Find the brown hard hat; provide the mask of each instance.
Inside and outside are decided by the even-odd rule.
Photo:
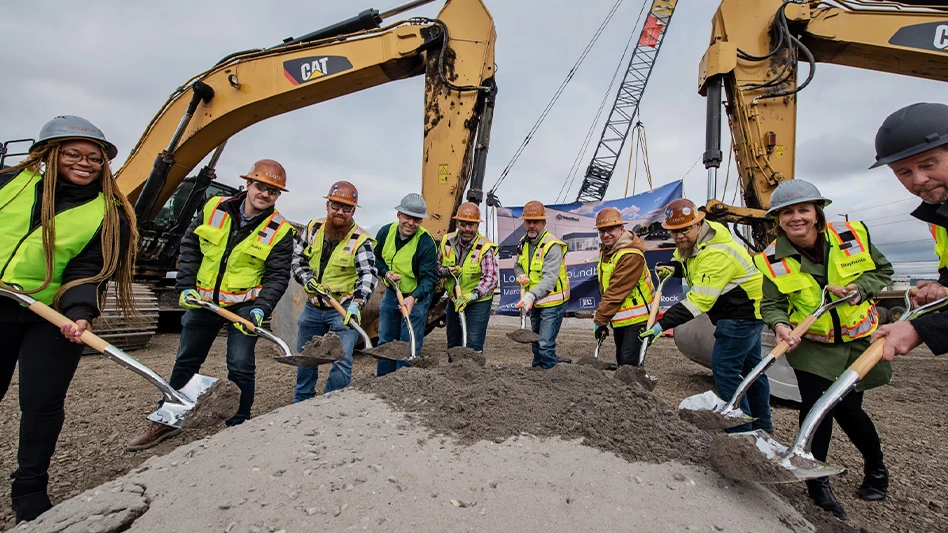
[[[662,223],[662,227],[666,229],[679,229],[687,227],[700,222],[705,216],[704,212],[698,211],[694,203],[687,199],[681,198],[673,201],[666,206],[665,211],[665,219]]]
[[[456,214],[453,218],[454,220],[477,223],[482,222],[480,218],[480,211],[478,205],[472,202],[464,202],[459,207]]]
[[[256,181],[276,187],[285,192],[288,190],[285,188],[286,182],[286,172],[282,165],[276,161],[271,159],[262,159],[255,162],[251,167],[247,174],[239,177],[249,180]]]
[[[336,181],[330,188],[328,194],[324,197],[328,200],[352,206],[358,207],[358,192],[355,186],[351,183],[347,181]]]
[[[596,228],[599,229],[621,225],[624,227],[625,223],[618,209],[610,207],[598,212],[596,219]]]
[[[525,220],[546,220],[545,209],[544,205],[538,201],[529,201],[524,205],[522,217]]]

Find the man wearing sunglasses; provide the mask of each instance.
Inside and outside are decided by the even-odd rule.
[[[250,418],[255,389],[255,348],[257,337],[238,323],[230,323],[218,315],[188,302],[192,299],[209,301],[259,325],[277,304],[288,286],[293,248],[294,228],[273,206],[285,187],[287,174],[281,164],[271,159],[263,159],[254,163],[246,175],[247,189],[232,198],[214,197],[209,200],[181,240],[176,286],[180,293],[179,305],[187,310],[183,316],[179,347],[169,383],[175,389],[182,388],[201,367],[221,327],[227,325],[228,333],[226,359],[229,380],[235,383],[241,391],[238,412],[225,423],[232,427]],[[148,429],[128,445],[127,449],[133,451],[151,448],[163,440],[180,433],[180,429],[152,422]]]
[[[342,341],[345,358],[332,364],[324,389],[324,393],[344,388],[350,383],[352,372],[352,354],[359,337],[356,331],[347,326],[353,322],[361,323],[361,309],[369,299],[377,284],[374,244],[373,239],[353,221],[354,212],[358,205],[358,192],[355,186],[346,180],[333,183],[326,197],[326,217],[312,220],[301,234],[294,249],[292,265],[294,279],[301,284],[309,296],[298,322],[299,328],[297,343],[298,352],[315,336],[321,336],[330,331],[339,336]],[[297,380],[295,389],[294,402],[314,398],[319,367],[302,367],[297,369]],[[320,292],[329,294],[347,310],[344,317],[340,315]]]
[[[676,199],[667,206],[662,226],[672,233],[676,246],[672,262],[656,264],[661,269],[672,269],[675,277],[685,277],[690,288],[685,298],[667,310],[653,328],[643,331],[640,336],[647,341],[653,341],[665,330],[676,327],[706,313],[715,327],[715,340],[711,358],[711,368],[718,396],[726,400],[731,398],[745,375],[761,362],[760,348],[763,325],[760,312],[760,302],[762,298],[762,275],[745,249],[737,243],[726,226],[712,221],[704,220],[705,214],[697,210],[694,203],[686,199]],[[756,430],[773,431],[769,402],[769,381],[763,374],[751,387],[742,402],[741,410],[757,419],[752,423],[728,430],[732,432]]]

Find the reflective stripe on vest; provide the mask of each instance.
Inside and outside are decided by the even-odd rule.
[[[8,285],[18,285],[27,291],[41,287],[46,277],[46,263],[41,225],[31,231],[29,227],[37,196],[35,189],[42,176],[31,171],[23,170],[0,190],[0,214],[5,222],[0,253],[0,264],[2,268],[2,281]],[[29,296],[48,305],[52,304],[56,293],[62,285],[62,274],[69,262],[78,255],[97,234],[104,218],[105,208],[105,196],[100,192],[95,197],[84,203],[55,214],[53,221],[57,230],[53,247],[52,279],[44,289]]]
[[[261,282],[265,269],[265,262],[275,245],[293,228],[276,210],[259,224],[247,237],[235,245],[228,255],[226,249],[233,219],[221,205],[225,197],[214,197],[205,204],[203,211],[203,224],[195,229],[203,257],[197,276],[196,287],[202,298],[223,306],[229,306],[253,300],[258,297],[262,289]],[[227,254],[226,265],[221,264]]]
[[[522,238],[519,247],[518,265],[529,275],[529,283],[526,288],[527,291],[531,290],[542,281],[542,270],[545,257],[550,248],[554,246],[560,246],[563,254],[556,283],[553,290],[543,298],[534,303],[536,308],[551,307],[565,304],[570,296],[570,286],[565,263],[565,257],[567,248],[566,244],[556,238],[545,229],[538,241],[533,257],[528,257],[529,247],[526,241],[526,237]]]
[[[478,232],[474,240],[474,243],[468,250],[461,263],[462,271],[460,277],[461,290],[462,294],[470,293],[477,288],[483,275],[481,261],[488,250],[496,250],[497,245]],[[457,259],[454,248],[450,244],[449,240],[457,238],[457,232],[443,236],[441,243],[441,262],[442,266],[449,268],[456,266]],[[449,276],[445,281],[445,288],[449,298],[454,299],[454,278]],[[479,302],[493,299],[493,294],[487,294],[475,301]]]
[[[645,267],[637,284],[621,303],[619,311],[612,317],[611,324],[615,328],[646,322],[649,314],[649,305],[652,301],[654,288],[648,267]],[[598,276],[602,294],[605,294],[616,266],[623,256],[631,254],[638,255],[644,259],[644,253],[637,249],[622,249],[612,255],[608,261],[604,261],[601,252],[598,267]]]
[[[389,269],[401,277],[398,283],[399,290],[406,296],[414,291],[418,284],[413,268],[413,260],[422,235],[430,235],[428,231],[419,226],[412,238],[396,251],[396,237],[398,233],[398,222],[390,224],[385,241],[382,246],[382,257]]]
[[[931,233],[935,241],[934,251],[939,261],[938,270],[948,267],[948,231],[946,228],[932,224],[930,224]]]
[[[328,287],[334,299],[341,302],[352,296],[355,286],[359,279],[355,259],[358,248],[367,240],[371,240],[368,234],[357,225],[353,223],[349,231],[331,252],[325,272],[320,271],[325,233],[325,219],[311,221],[307,229],[307,237],[308,245],[301,254],[306,258],[315,278],[322,284]],[[314,304],[323,305],[329,302],[323,302],[318,295],[313,295],[308,299]]]
[[[820,305],[822,289],[811,274],[801,272],[801,264],[792,257],[775,259],[776,240],[765,251],[755,257],[755,262],[762,273],[774,282],[780,292],[787,295],[790,304],[789,321],[795,327]],[[829,224],[824,236],[831,247],[827,259],[827,283],[843,287],[857,279],[862,273],[876,269],[868,245],[868,233],[862,222],[851,222],[841,225]],[[833,343],[837,339],[833,324],[833,315],[837,315],[840,325],[839,336],[844,343],[870,335],[878,326],[878,317],[875,306],[871,301],[863,301],[856,305],[843,305],[821,316],[803,336],[810,340],[823,343]],[[831,295],[832,300],[839,299]]]

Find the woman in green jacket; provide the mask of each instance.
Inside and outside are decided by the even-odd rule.
[[[794,370],[802,400],[799,421],[803,422],[813,405],[832,384],[870,345],[870,335],[878,325],[878,316],[871,298],[890,282],[893,271],[891,264],[871,243],[867,229],[861,222],[827,223],[823,208],[830,203],[813,184],[797,179],[781,183],[772,194],[768,214],[776,217],[778,238],[754,260],[764,276],[761,314],[766,324],[775,331],[777,342],[786,341],[791,345],[786,359]],[[863,456],[865,477],[857,494],[863,500],[883,500],[887,494],[888,478],[879,437],[872,420],[862,407],[863,391],[888,383],[891,376],[890,363],[880,363],[823,419],[812,440],[812,454],[820,461],[826,461],[834,419]],[[792,330],[819,306],[823,288],[828,286],[836,298],[852,297],[851,303],[836,308],[822,316],[801,336],[792,336]],[[825,477],[807,481],[808,493],[815,504],[841,518],[845,518],[845,512],[833,494]]]

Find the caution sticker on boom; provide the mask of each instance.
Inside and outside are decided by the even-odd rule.
[[[298,85],[351,69],[353,64],[345,57],[341,56],[314,56],[289,60],[283,63],[284,73],[288,80],[294,85]]]

